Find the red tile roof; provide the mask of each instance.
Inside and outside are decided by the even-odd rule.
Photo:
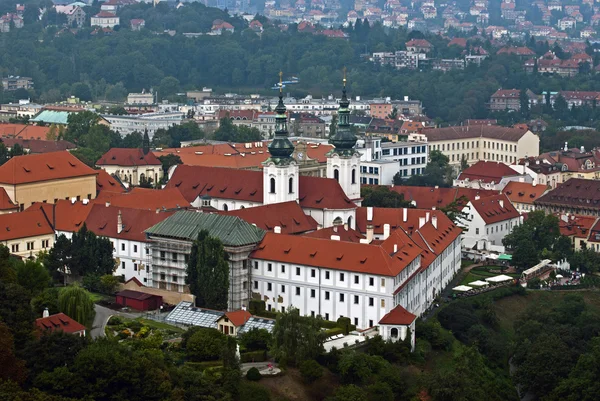
[[[0,124],[0,136],[5,137],[14,137],[26,139],[40,139],[45,140],[47,134],[49,130],[49,127],[44,127],[31,125],[19,124]]]
[[[471,201],[474,208],[483,219],[486,224],[491,224],[519,217],[519,212],[514,207],[507,197],[503,194],[490,196]]]
[[[431,48],[432,44],[426,40],[424,39],[413,39],[405,43],[406,47],[416,47]]]
[[[107,207],[105,205],[95,204],[86,219],[85,222],[88,229],[98,235],[108,237],[143,242],[147,241],[144,231],[172,215],[175,212],[161,212],[157,213],[153,210],[135,209],[111,206]],[[120,234],[118,231],[118,217],[120,211],[123,226]]]
[[[102,11],[95,15],[94,16],[94,17],[99,18],[112,18],[116,17],[116,14],[111,12],[106,11]]]
[[[529,131],[494,125],[478,125],[476,126],[459,126],[439,128],[430,128],[422,130],[422,133],[427,137],[429,141],[444,141],[457,139],[478,138],[488,138],[509,141],[517,141],[525,135]]]
[[[224,316],[228,318],[230,322],[234,324],[237,328],[245,324],[252,316],[248,311],[244,310],[238,310],[236,311],[226,312]]]
[[[14,210],[18,209],[19,206],[17,204],[13,203],[9,196],[4,188],[0,188],[0,210]]]
[[[0,215],[0,241],[4,241],[53,234],[54,232],[45,214],[40,210],[32,210],[24,212],[4,214]]]
[[[457,179],[462,180],[468,179],[471,181],[480,181],[486,183],[499,183],[503,177],[519,175],[518,173],[507,165],[501,162],[479,161],[478,162],[464,170],[460,174]]]
[[[310,232],[302,235],[313,238],[329,239],[333,236],[339,236],[341,241],[360,243],[360,239],[365,239],[366,237],[360,233],[360,232],[349,227],[347,228],[343,225],[339,225]]]
[[[158,297],[162,299],[162,297],[158,295],[155,295],[137,291],[131,290],[124,290],[115,294],[116,296],[120,296],[125,298],[143,301],[144,300],[155,297]]]
[[[561,235],[568,236],[573,236],[577,238],[581,238],[586,239],[590,237],[589,241],[596,242],[594,236],[589,234],[591,230],[597,230],[596,226],[597,226],[596,222],[599,221],[597,217],[577,215],[563,215],[565,214],[557,216],[559,220],[559,228]]]
[[[96,201],[104,203],[108,202],[113,206],[123,207],[137,209],[143,209],[155,211],[157,209],[171,209],[186,208],[191,206],[179,190],[172,188],[166,188],[161,190],[155,189],[149,189],[136,187],[129,192],[120,193],[105,191],[100,192]]]
[[[15,185],[20,184],[54,180],[66,179],[85,176],[95,176],[97,172],[86,165],[67,151],[40,154],[19,156],[12,158],[0,167],[0,183],[11,184]]]
[[[134,167],[135,166],[160,166],[161,164],[160,160],[151,152],[145,155],[144,154],[142,149],[138,148],[112,148],[102,156],[96,163],[97,166],[109,165],[118,166]]]
[[[63,313],[59,313],[50,316],[36,319],[35,323],[38,328],[41,332],[45,332],[62,331],[71,334],[75,334],[80,332],[84,332],[86,328],[81,324],[76,321]]]
[[[250,258],[259,259],[339,270],[395,277],[398,274],[420,255],[421,249],[417,246],[404,234],[398,234],[396,241],[398,252],[392,255],[382,246],[306,237],[280,234],[267,233],[255,251],[251,253]]]
[[[416,320],[416,316],[409,312],[400,305],[398,305],[380,319],[379,324],[388,325],[409,325]]]
[[[423,209],[431,209],[434,207],[438,209],[445,207],[456,200],[464,196],[471,201],[477,196],[489,196],[497,193],[496,191],[467,188],[446,188],[424,187],[402,186],[394,186],[389,189],[403,195],[405,200],[413,202],[416,208]]]
[[[514,181],[510,181],[504,188],[502,191],[513,203],[518,202],[518,203],[531,204],[545,193],[549,188],[549,187],[541,185],[534,185],[531,183],[518,182]]]
[[[536,205],[548,206],[569,207],[579,209],[583,209],[596,211],[600,209],[600,180],[571,178],[565,182],[559,185],[554,189],[546,193],[535,201]]]
[[[266,231],[273,231],[276,226],[281,227],[281,233],[286,234],[296,234],[303,233],[317,229],[318,224],[312,217],[305,214],[299,204],[294,201],[285,202],[229,211],[220,211],[217,213],[228,215],[236,216]]]
[[[116,179],[104,170],[98,170],[98,174],[96,178],[96,185],[97,193],[104,191],[120,193],[126,192],[126,188]]]
[[[209,195],[216,198],[225,199],[241,200],[259,203],[263,203],[263,171],[242,170],[212,167],[178,165],[165,188],[177,188],[189,202],[193,202],[198,196]],[[328,178],[304,176],[299,176],[299,203],[302,208],[327,209],[349,209],[357,207],[354,203],[348,199],[337,181]]]
[[[37,202],[30,206],[26,211],[39,210],[43,210],[49,221],[56,231],[74,232],[78,232],[83,225],[93,206],[91,203],[85,204],[81,201],[72,203],[70,200],[59,200],[56,204]]]
[[[58,141],[52,141],[40,139],[5,138],[1,140],[7,148],[13,148],[17,144],[26,149],[28,154],[33,154],[46,153],[67,150],[76,148],[76,145],[70,142],[62,140]]]

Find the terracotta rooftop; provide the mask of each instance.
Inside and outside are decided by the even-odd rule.
[[[42,333],[45,332],[62,331],[66,333],[73,334],[81,332],[85,332],[86,327],[76,321],[63,313],[59,313],[50,316],[36,319],[35,323],[37,327]]]
[[[478,162],[469,167],[461,172],[457,179],[462,180],[478,181],[486,183],[499,183],[503,177],[519,175],[518,173],[507,165],[501,162],[483,161],[478,161]]]
[[[481,197],[496,194],[496,191],[467,188],[443,188],[427,187],[405,186],[394,186],[389,189],[404,195],[404,199],[411,202],[414,202],[414,206],[421,209],[443,208],[447,206],[451,203],[465,196],[468,200],[472,200],[477,196]]]
[[[112,148],[107,152],[96,162],[96,166],[108,165],[129,167],[140,166],[161,166],[160,160],[151,152],[144,154],[142,149],[138,148]]]
[[[144,300],[155,297],[160,297],[159,295],[155,295],[137,291],[131,290],[123,290],[114,295],[119,296],[126,298],[143,301]]]
[[[422,130],[422,133],[427,137],[429,142],[436,141],[442,141],[462,139],[473,138],[485,138],[496,139],[516,142],[529,131],[494,125],[478,125],[476,126],[459,126],[440,128],[430,128]]]
[[[143,209],[155,211],[158,209],[172,209],[187,208],[191,206],[182,194],[176,189],[170,188],[160,189],[150,189],[135,187],[129,192],[125,192],[121,193],[117,192],[101,191],[97,198],[96,202],[109,203],[113,206],[137,209]]]
[[[126,192],[126,188],[115,178],[109,174],[104,170],[98,170],[98,174],[96,178],[96,185],[97,193],[100,193],[100,191],[103,191],[121,193]]]
[[[15,184],[21,184],[72,178],[86,176],[95,176],[98,172],[93,170],[67,151],[55,152],[31,155],[17,156],[8,160],[4,165],[0,166],[0,183],[17,185]]]
[[[299,204],[294,201],[285,202],[228,211],[220,211],[217,213],[235,216],[239,217],[249,223],[253,224],[266,231],[273,231],[276,226],[280,226],[282,234],[297,234],[306,232],[316,230],[318,224],[312,217],[305,214]]]
[[[600,181],[596,180],[575,178],[571,178],[564,183],[558,185],[555,189],[551,190],[536,200],[534,205],[548,206],[571,207],[592,210],[600,210]]]
[[[360,239],[366,239],[366,237],[358,231],[346,226],[342,225],[335,226],[321,229],[304,234],[302,235],[313,238],[330,239],[332,236],[336,236],[340,237],[340,241],[360,243]]]
[[[49,221],[56,231],[73,232],[78,232],[83,225],[92,208],[93,204],[89,203],[85,204],[83,201],[73,202],[69,200],[58,200],[55,204],[47,203],[37,202],[30,206],[26,211],[39,210],[43,210]]]
[[[0,210],[18,210],[19,206],[17,204],[13,203],[9,196],[4,188],[0,187]]]
[[[0,124],[0,134],[3,138],[8,137],[27,139],[38,139],[45,140],[48,132],[49,132],[49,127],[45,127],[32,125],[20,124]]]
[[[416,320],[416,316],[409,312],[400,305],[398,305],[380,319],[379,324],[388,325],[409,325]]]
[[[236,311],[226,312],[224,316],[232,323],[237,327],[239,327],[245,324],[252,316],[249,311],[243,310],[238,310]]]
[[[598,217],[567,214],[558,214],[560,233],[565,236],[572,236],[578,238],[587,239],[589,235],[591,242],[596,242],[594,236],[590,235],[590,231],[596,228]]]
[[[392,255],[381,246],[315,238],[271,233],[267,233],[256,249],[251,253],[250,258],[268,260],[279,262],[311,266],[322,268],[395,277],[414,260],[420,256],[421,249],[416,245],[405,235],[397,240],[398,252]]]
[[[549,188],[545,186],[541,185],[535,185],[531,183],[519,182],[514,181],[510,181],[504,188],[502,191],[510,200],[511,202],[516,203],[531,204],[545,193]]]
[[[470,201],[474,208],[482,218],[486,224],[491,224],[519,217],[519,212],[514,207],[507,197],[503,194],[499,195],[495,195]]]
[[[0,241],[3,241],[55,234],[46,215],[40,210],[32,210],[18,213],[0,214]]]
[[[12,149],[17,144],[26,149],[28,154],[34,154],[45,153],[68,150],[76,148],[76,145],[70,142],[62,140],[57,141],[53,141],[41,139],[4,138],[2,137],[2,142],[7,147]]]

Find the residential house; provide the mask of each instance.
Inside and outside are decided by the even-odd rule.
[[[226,312],[219,318],[217,320],[217,329],[222,333],[226,335],[235,336],[239,335],[239,331],[253,316],[246,310],[235,310],[237,311]]]
[[[78,6],[75,6],[65,13],[67,17],[67,22],[70,27],[76,27],[80,28],[83,27],[86,21],[86,14],[82,7]]]
[[[5,78],[2,78],[2,86],[5,91],[13,91],[19,89],[23,89],[28,90],[33,89],[34,85],[32,77],[13,76],[11,75]]]
[[[489,109],[493,111],[520,111],[521,107],[521,90],[513,89],[499,89],[490,97]],[[530,104],[535,103],[536,95],[530,90],[526,90],[527,103]]]
[[[147,185],[158,185],[161,181],[163,177],[163,171],[162,164],[146,145],[144,148],[112,148],[106,153],[96,162],[96,166],[104,170],[111,175],[117,176],[122,181],[132,186]]]
[[[0,187],[4,188],[13,203],[18,204],[21,211],[35,202],[42,202],[55,203],[60,199],[94,199],[96,195],[96,171],[90,168],[67,151],[13,157],[0,167]]]
[[[111,28],[111,29],[120,24],[120,19],[115,13],[106,11],[102,11],[97,14],[91,17],[91,26],[93,27],[95,26],[103,28]]]
[[[532,182],[534,178],[525,174],[520,174],[508,165],[500,162],[478,161],[461,172],[457,178],[453,180],[453,186],[457,187],[492,190],[497,191],[502,191],[505,186],[511,181],[526,182]]]
[[[417,53],[428,53],[433,49],[433,45],[428,41],[424,39],[413,39],[405,43],[407,50],[407,51]]]
[[[542,185],[538,185],[535,181],[533,182],[509,181],[502,190],[502,193],[506,195],[517,210],[521,213],[526,213],[535,210],[534,202],[546,193],[550,188]]]
[[[598,218],[594,216],[584,216],[567,213],[558,214],[560,234],[570,238],[574,250],[579,251],[585,248],[589,248],[600,252],[600,235],[598,235]]]
[[[131,30],[134,31],[141,31],[145,26],[145,20],[143,19],[132,19],[131,21],[130,19]]]
[[[226,32],[233,33],[235,29],[234,30],[234,26],[227,22],[219,19],[218,19],[214,21],[211,30],[211,34],[216,35],[220,35],[224,32]]]
[[[26,258],[36,256],[43,251],[48,251],[54,246],[54,231],[45,213],[40,210],[25,211],[27,212],[2,214],[0,216],[0,242],[8,248],[12,254]]]
[[[61,331],[68,334],[78,335],[84,338],[86,331],[86,327],[63,313],[59,313],[52,315],[48,315],[48,310],[46,309],[42,318],[36,319],[35,324],[39,334],[43,335],[47,333],[51,333],[57,331]]]

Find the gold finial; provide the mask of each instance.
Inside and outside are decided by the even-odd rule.
[[[345,87],[346,84],[346,80],[347,82],[346,77],[346,67],[344,67],[343,70],[343,81]]]
[[[281,70],[279,73],[280,80],[279,84],[280,88],[280,94],[282,91],[282,76],[283,74]]]

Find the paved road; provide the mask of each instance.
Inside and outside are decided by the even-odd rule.
[[[110,316],[116,315],[124,317],[133,319],[141,316],[141,314],[131,313],[126,313],[113,310],[96,304],[95,307],[96,316],[95,314],[93,325],[90,334],[93,339],[105,336],[105,327],[108,320]]]

